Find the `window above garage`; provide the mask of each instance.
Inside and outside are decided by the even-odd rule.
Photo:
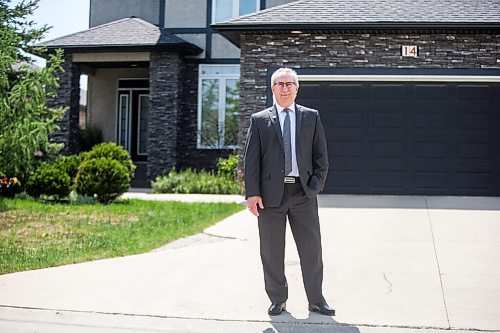
[[[236,17],[252,13],[258,11],[260,8],[260,4],[261,0],[213,0],[212,21],[213,23],[225,21]]]

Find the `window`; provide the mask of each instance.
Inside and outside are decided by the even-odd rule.
[[[138,132],[137,155],[147,155],[148,127],[149,99],[149,95],[141,94],[139,97],[139,105],[138,109],[139,113],[138,119],[139,121],[138,128]]]
[[[239,83],[240,65],[200,65],[199,74],[198,113],[198,148],[209,149],[216,149],[233,148],[237,147],[239,124],[238,126],[240,81]]]
[[[127,150],[129,150],[129,134],[128,136],[129,130],[130,114],[129,95],[122,93],[119,96],[119,112],[118,135],[118,141],[119,145],[123,146]]]
[[[260,9],[260,0],[213,0],[213,22],[220,22],[243,15],[255,12]]]

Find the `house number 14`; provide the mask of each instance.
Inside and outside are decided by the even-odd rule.
[[[418,46],[413,46],[403,45],[401,48],[401,53],[403,57],[412,57],[417,58],[418,56]]]

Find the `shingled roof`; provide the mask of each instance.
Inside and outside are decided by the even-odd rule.
[[[49,50],[59,48],[65,49],[68,52],[77,52],[121,50],[129,50],[148,51],[154,49],[162,49],[178,51],[190,54],[198,54],[203,50],[198,47],[148,22],[136,17],[130,17],[97,26],[84,31],[75,33],[48,41],[43,42],[39,45],[46,46]]]
[[[308,30],[315,29],[319,30],[332,29],[338,30],[355,29],[465,29],[500,29],[500,0],[354,0],[299,0],[293,2],[212,25],[235,44],[239,45],[239,33],[245,31],[280,30]]]

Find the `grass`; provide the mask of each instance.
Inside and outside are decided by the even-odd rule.
[[[0,199],[0,274],[36,269],[113,257],[147,252],[179,238],[199,233],[207,227],[243,209],[242,205],[225,203],[196,203],[164,202],[133,200],[122,200],[108,205],[96,204],[67,204],[43,203],[30,199]]]

